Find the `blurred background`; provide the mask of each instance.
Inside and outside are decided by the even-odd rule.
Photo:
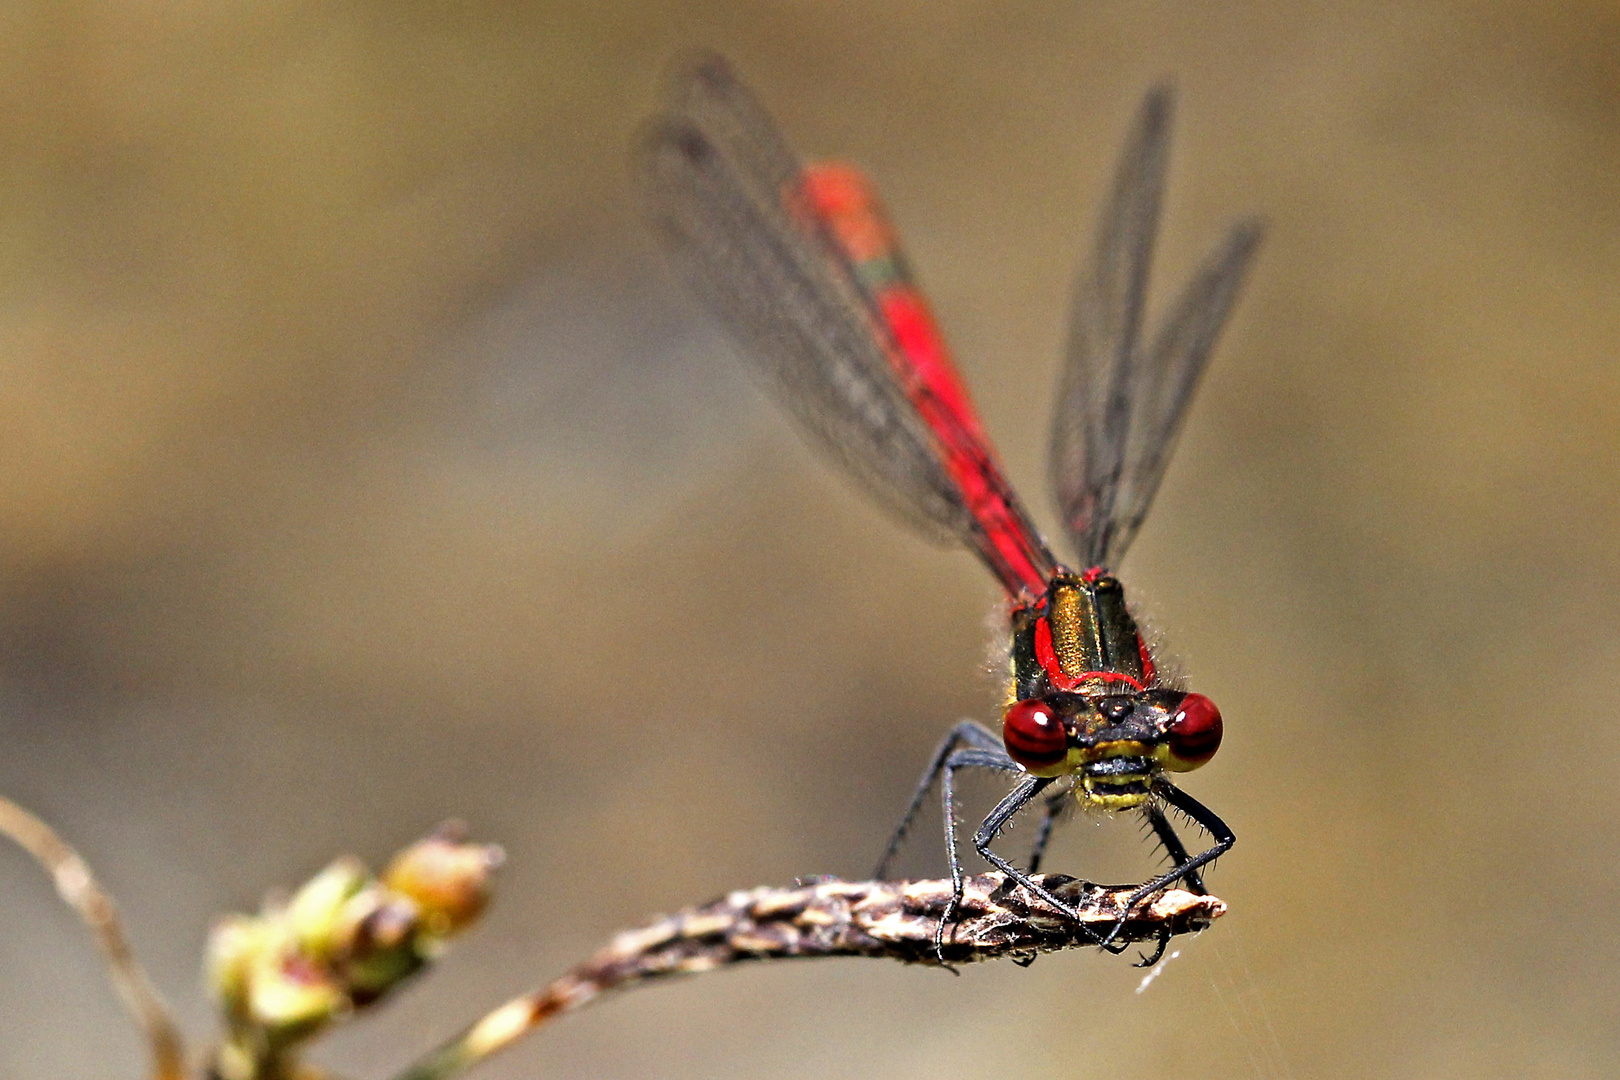
[[[859,160],[878,177],[1014,480],[1050,527],[1042,460],[1070,282],[1126,123],[1146,85],[1170,75],[1182,91],[1156,297],[1161,304],[1233,215],[1262,212],[1272,232],[1123,577],[1175,660],[1226,713],[1226,749],[1185,786],[1230,821],[1241,840],[1210,881],[1232,910],[1142,993],[1127,960],[1081,953],[947,973],[863,960],[757,967],[639,991],[571,1017],[482,1069],[484,1077],[1111,1077],[1611,1077],[1620,1058],[1620,946],[1611,927],[1620,805],[1620,364],[1620,14],[1611,4],[1463,3],[349,3],[249,1],[235,4],[17,3],[0,15],[0,784],[80,846],[121,902],[138,949],[197,1037],[212,1027],[197,968],[207,923],[351,850],[373,862],[452,815],[510,853],[487,923],[391,1008],[326,1042],[320,1060],[352,1076],[381,1076],[491,1006],[558,973],[624,926],[735,887],[867,872],[933,743],[960,716],[995,719],[997,687],[985,672],[996,590],[971,557],[918,543],[805,451],[668,268],[630,196],[628,149],[674,53],[700,43],[728,53],[806,153]],[[0,846],[0,1078],[138,1076],[145,1065],[85,934],[20,852]],[[1052,869],[1139,880],[1153,864],[1131,821],[1068,826]],[[943,869],[932,822],[905,869]]]

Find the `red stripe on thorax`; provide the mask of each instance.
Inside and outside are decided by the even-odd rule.
[[[1034,632],[1034,646],[1036,658],[1054,689],[1061,691],[1073,691],[1086,682],[1118,682],[1127,684],[1139,692],[1145,690],[1144,683],[1125,673],[1108,671],[1088,671],[1072,676],[1064,671],[1054,649],[1049,621],[1043,616],[1036,621]]]
[[[1036,658],[1053,686],[1060,691],[1073,691],[1080,681],[1064,673],[1054,650],[1049,620],[1043,615],[1036,622],[1034,632],[1034,646]]]

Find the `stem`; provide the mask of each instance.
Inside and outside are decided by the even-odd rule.
[[[165,1001],[147,977],[127,939],[113,902],[98,884],[85,861],[46,824],[11,801],[0,796],[0,834],[14,840],[50,874],[61,898],[77,912],[95,937],[106,962],[111,983],[144,1034],[151,1055],[153,1080],[184,1080],[184,1041]]]
[[[658,920],[644,928],[621,933],[603,950],[544,988],[507,1002],[397,1075],[393,1080],[448,1080],[554,1018],[589,1003],[603,993],[667,976],[701,973],[748,960],[842,956],[884,957],[907,962],[935,963],[935,934],[954,890],[950,880],[848,882],[829,880],[794,889],[762,888],[736,891],[713,903]],[[1024,887],[1010,884],[1001,873],[969,877],[941,949],[947,965],[1008,957],[1027,963],[1040,953],[1095,944],[1094,927],[1124,922],[1114,940],[1128,942],[1201,930],[1226,910],[1222,900],[1172,889],[1126,912],[1123,905],[1133,888],[1099,886],[1058,875],[1042,875],[1033,880],[1081,913],[1078,922],[1062,915]]]

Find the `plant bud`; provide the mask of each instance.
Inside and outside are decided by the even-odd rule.
[[[347,951],[339,963],[346,988],[358,1005],[364,1005],[386,993],[421,967],[427,958],[421,947],[422,919],[417,905],[410,898],[376,889],[377,895],[386,899],[369,907],[353,926],[347,942]]]
[[[463,929],[481,913],[489,898],[492,871],[505,859],[499,846],[463,843],[461,827],[447,824],[434,834],[399,853],[383,875],[383,882],[387,887],[413,900],[421,911],[424,932],[442,938]]]
[[[285,939],[266,920],[252,916],[232,915],[219,920],[210,931],[206,949],[205,979],[207,988],[229,1017],[240,1018],[246,1014],[251,974],[263,956],[278,951]]]
[[[372,880],[364,865],[352,857],[339,857],[298,889],[284,911],[284,919],[296,940],[300,951],[313,958],[326,959],[340,948],[345,904]]]
[[[261,955],[251,970],[248,983],[248,1018],[275,1042],[284,1042],[305,1037],[350,1009],[349,999],[329,972],[296,952],[288,950],[276,955]]]

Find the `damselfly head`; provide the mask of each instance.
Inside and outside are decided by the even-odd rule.
[[[1102,809],[1115,810],[1138,806],[1150,796],[1154,779],[1163,771],[1184,772],[1210,761],[1220,744],[1223,720],[1213,702],[1204,695],[1160,688],[1139,692],[1097,696],[1078,693],[1054,693],[1013,703],[1004,712],[1003,737],[1008,754],[1034,776],[1075,775],[1077,797]]]

